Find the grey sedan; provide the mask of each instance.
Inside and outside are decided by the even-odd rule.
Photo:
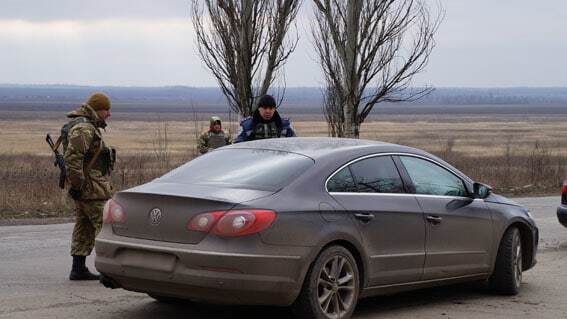
[[[485,281],[497,292],[510,295],[518,293],[521,285],[522,273],[535,265],[538,240],[538,230],[528,210],[501,196],[494,194],[488,186],[475,182],[444,161],[424,151],[399,145],[363,140],[321,138],[288,138],[248,142],[221,148],[197,158],[151,182],[116,194],[107,204],[104,213],[104,226],[96,241],[96,267],[102,274],[102,283],[107,286],[146,293],[160,301],[184,299],[212,303],[291,306],[297,316],[311,318],[349,318],[359,298],[466,281]]]

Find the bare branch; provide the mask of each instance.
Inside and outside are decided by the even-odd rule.
[[[297,35],[290,41],[286,41],[286,35],[294,22],[302,0],[192,0],[192,19],[196,34],[197,50],[204,64],[216,79],[232,110],[243,116],[249,116],[252,112],[255,100],[258,95],[265,94],[280,74],[280,70],[296,47],[298,39]]]
[[[344,136],[359,137],[359,127],[377,103],[386,102],[412,101],[418,99],[431,92],[432,88],[427,86],[420,89],[408,90],[412,78],[424,69],[435,46],[434,36],[444,16],[444,11],[439,3],[437,14],[432,15],[423,0],[350,0],[346,1],[330,0],[314,0],[315,22],[312,27],[315,48],[328,86],[326,91],[339,96],[331,100],[341,102],[341,109],[325,107],[325,111],[342,112],[342,117],[326,114],[326,119],[343,119]]]

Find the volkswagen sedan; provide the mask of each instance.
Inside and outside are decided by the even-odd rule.
[[[96,241],[96,265],[105,286],[146,293],[160,301],[183,299],[210,303],[291,306],[297,316],[312,318],[349,318],[359,298],[466,281],[486,281],[496,292],[511,295],[519,292],[523,273],[535,265],[539,231],[527,209],[491,191],[490,187],[474,181],[444,161],[422,150],[393,144],[362,140],[319,138],[286,138],[242,143],[221,148],[197,158],[151,182],[116,194],[105,206],[103,228]]]

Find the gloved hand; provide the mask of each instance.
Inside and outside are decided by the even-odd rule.
[[[77,189],[71,187],[68,192],[72,199],[75,200],[79,200],[81,198],[81,194],[82,194],[81,190]]]

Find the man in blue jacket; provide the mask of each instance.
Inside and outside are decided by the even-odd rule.
[[[245,118],[240,122],[241,130],[234,143],[270,138],[291,137],[296,136],[289,119],[285,118],[281,118],[276,109],[276,103],[274,98],[270,95],[263,95],[260,99],[257,105],[258,106],[251,117]]]

